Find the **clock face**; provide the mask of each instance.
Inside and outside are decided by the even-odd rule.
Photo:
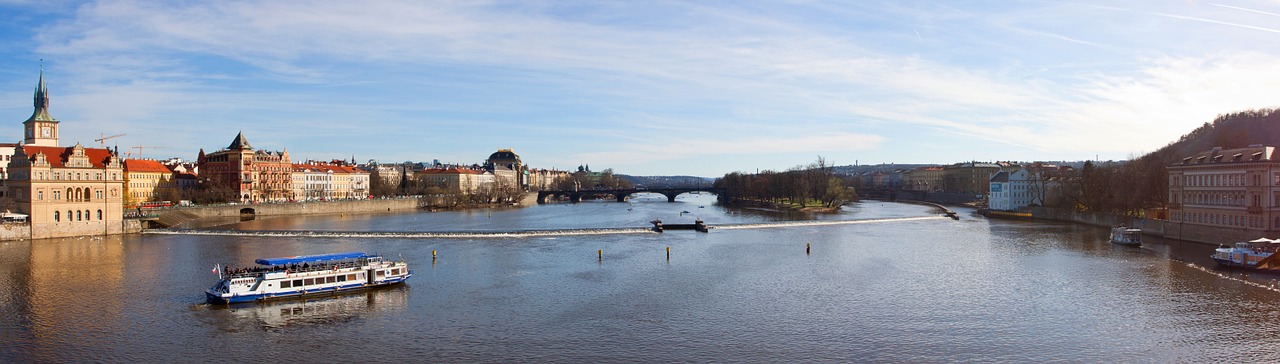
[[[50,137],[51,135],[51,128],[49,127],[43,127],[42,130],[42,135],[45,137]]]

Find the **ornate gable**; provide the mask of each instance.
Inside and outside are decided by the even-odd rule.
[[[77,143],[72,149],[72,153],[67,159],[65,165],[66,167],[81,168],[92,168],[93,166],[85,152],[85,148],[81,144]]]

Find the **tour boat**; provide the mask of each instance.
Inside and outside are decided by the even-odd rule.
[[[1275,259],[1269,259],[1278,248],[1274,246],[1280,243],[1280,239],[1274,240],[1262,238],[1247,242],[1238,242],[1232,247],[1221,247],[1216,249],[1211,258],[1221,266],[1235,268],[1241,268],[1273,271],[1280,268]]]
[[[1110,241],[1115,244],[1129,246],[1141,246],[1141,237],[1142,229],[1128,228],[1124,226],[1114,227],[1111,231]]]
[[[380,256],[366,254],[361,252],[256,259],[257,267],[232,269],[215,266],[213,271],[219,274],[219,281],[205,292],[209,302],[224,304],[257,301],[272,299],[332,294],[400,283],[412,276],[412,272],[403,260],[398,262],[385,260]]]

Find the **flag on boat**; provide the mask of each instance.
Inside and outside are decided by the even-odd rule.
[[[218,273],[218,266],[219,265],[215,264],[215,267],[212,268],[212,273]]]

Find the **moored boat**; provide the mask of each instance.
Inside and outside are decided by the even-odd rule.
[[[257,267],[243,268],[222,268],[215,266],[214,271],[219,274],[219,281],[206,290],[207,301],[221,304],[256,301],[281,298],[332,294],[400,283],[412,276],[412,272],[404,261],[388,261],[377,255],[368,255],[361,252],[256,259]]]
[[[1111,230],[1110,241],[1115,244],[1129,246],[1141,246],[1141,237],[1142,229],[1129,228],[1122,225],[1114,228]]]
[[[1246,242],[1237,242],[1231,247],[1218,247],[1211,257],[1219,266],[1270,271],[1280,270],[1280,262],[1273,258],[1280,244],[1280,239],[1275,240],[1260,238]]]

